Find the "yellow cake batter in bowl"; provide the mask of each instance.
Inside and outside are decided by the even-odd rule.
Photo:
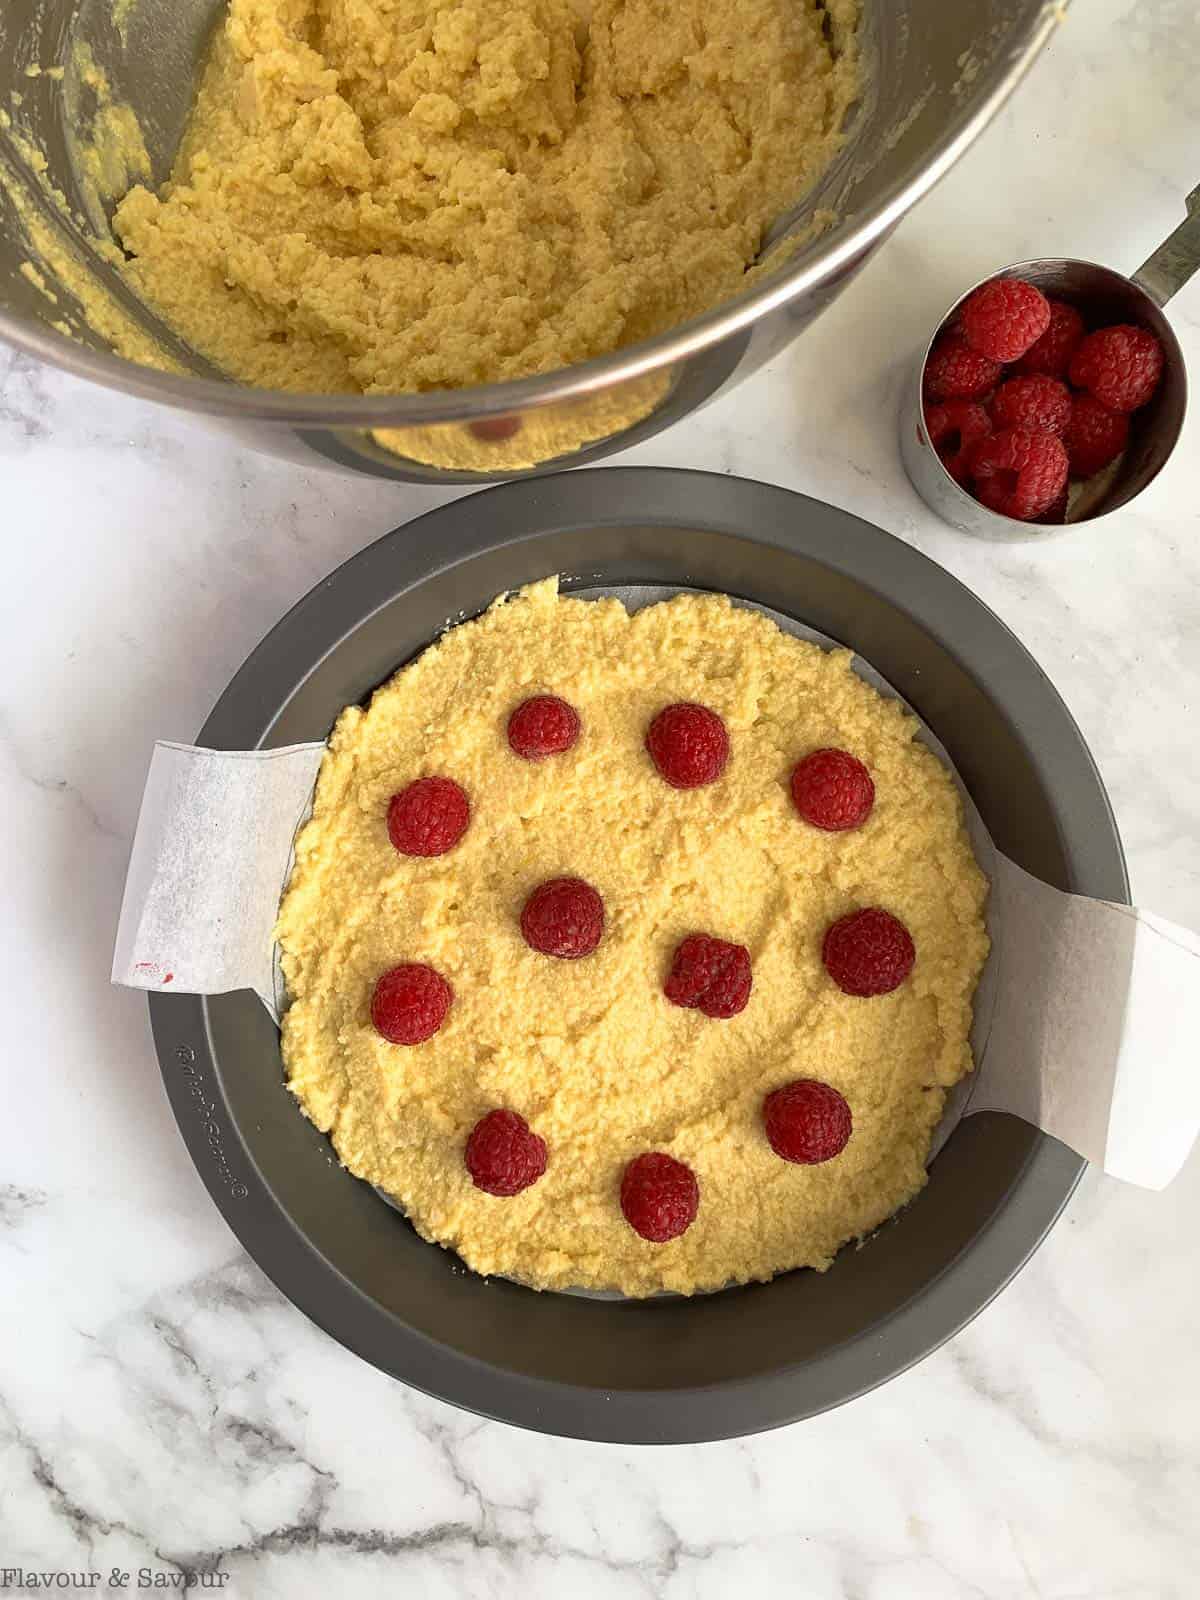
[[[0,261],[0,338],[89,380],[206,418],[253,449],[395,480],[449,482],[539,471],[548,463],[600,458],[682,419],[768,362],[843,292],[896,225],[989,121],[1052,32],[1062,9],[1019,0],[997,17],[989,0],[950,7],[928,0],[359,0],[11,0],[4,13],[10,49],[0,62],[0,206],[9,221]]]
[[[547,579],[449,632],[360,707],[342,712],[324,762],[277,927],[291,1003],[282,1026],[289,1087],[353,1173],[393,1195],[425,1237],[453,1249],[478,1273],[507,1275],[537,1288],[694,1293],[807,1265],[824,1269],[842,1244],[869,1232],[922,1188],[930,1142],[950,1088],[969,1071],[972,995],[988,949],[983,917],[987,883],[974,860],[951,774],[917,739],[916,720],[853,673],[851,655],[797,640],[725,597],[684,595],[630,615],[619,602],[564,599]],[[822,966],[822,937],[831,922],[862,906],[883,906],[907,925],[918,953],[910,976],[893,992],[865,999],[842,993]],[[797,1078],[818,1078],[844,1095],[854,1120],[850,1141],[836,1158],[808,1167],[779,1159],[764,1136],[763,1096]],[[662,989],[676,946],[699,930],[748,948],[754,983],[746,1009],[720,1021],[669,1002]],[[724,719],[732,753],[718,781],[687,791],[666,785],[644,748],[647,726],[665,704],[698,701]],[[877,796],[868,820],[854,832],[826,833],[800,820],[787,781],[802,756],[830,745],[850,751],[871,770]],[[638,1236],[621,1215],[620,1178],[629,1160],[646,1151],[664,1151],[694,1171],[701,1195],[695,1220],[682,1236],[658,1245]],[[604,937],[584,960],[555,960],[528,947],[521,934],[520,911],[535,886],[563,875],[586,879],[605,901]],[[399,855],[385,824],[390,796],[421,776],[449,776],[470,796],[471,822],[459,844],[437,858]],[[548,1147],[544,1176],[506,1199],[475,1188],[463,1158],[472,1127],[497,1107],[519,1113]],[[387,1043],[371,1024],[371,998],[380,974],[402,962],[429,964],[451,984],[455,999],[439,1032],[414,1047]],[[505,738],[514,707],[539,692],[559,695],[578,710],[583,730],[573,747],[544,761],[519,760]]]
[[[860,91],[854,0],[599,0],[589,10],[553,0],[230,0],[171,179],[158,194],[139,183],[125,196],[113,217],[129,283],[195,349],[229,375],[262,388],[327,393],[393,394],[476,385],[564,368],[670,328],[743,288],[767,228],[818,178],[841,144],[844,118]]]

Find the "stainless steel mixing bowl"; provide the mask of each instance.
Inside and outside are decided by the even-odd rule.
[[[242,443],[312,465],[318,461],[394,480],[457,482],[527,475],[553,463],[593,461],[661,430],[760,367],[830,304],[906,212],[952,165],[996,112],[1063,14],[1064,0],[864,0],[863,42],[867,86],[842,153],[815,189],[771,232],[772,247],[801,228],[815,206],[834,208],[841,220],[747,292],[705,314],[641,344],[557,372],[495,385],[394,397],[312,396],[253,390],[226,379],[181,344],[128,290],[109,260],[47,200],[10,129],[0,126],[0,335],[34,356],[103,385],[185,410],[235,434]],[[193,96],[196,71],[225,0],[4,0],[0,10],[0,103],[43,151],[48,181],[77,212],[100,224],[72,134],[90,106],[78,45],[83,43],[111,81],[113,99],[133,107],[146,138],[155,184],[167,178]],[[136,365],[113,354],[60,281],[50,301],[27,264],[45,262],[45,238],[76,257],[154,344],[172,351],[187,377]],[[73,339],[60,330],[63,322],[81,330]]]

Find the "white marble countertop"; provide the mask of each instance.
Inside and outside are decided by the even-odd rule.
[[[116,910],[151,740],[191,737],[236,666],[285,609],[354,550],[445,495],[294,469],[248,454],[170,414],[93,390],[0,350],[0,431],[7,569],[0,724],[0,814],[5,862],[0,931],[7,1034],[0,1204],[0,1570],[75,1571],[224,1571],[226,1594],[560,1597],[787,1595],[836,1600],[1194,1600],[1200,1563],[1200,1395],[1195,1362],[1200,1154],[1164,1195],[1140,1192],[1091,1173],[1031,1266],[968,1330],[914,1370],[840,1412],[747,1441],[661,1451],[568,1443],[485,1422],[403,1388],[339,1348],[284,1302],[234,1241],[191,1168],[163,1095],[141,997],[107,985]],[[1111,791],[1139,902],[1200,927],[1200,740],[1200,430],[1194,418],[1170,470],[1119,518],[1037,547],[975,544],[932,520],[903,481],[895,438],[896,396],[912,345],[965,283],[1006,260],[1063,251],[1130,268],[1179,220],[1200,147],[1200,25],[1186,0],[1079,0],[1063,33],[997,124],[826,316],[775,365],[721,404],[620,460],[719,468],[802,489],[877,521],[948,567],[997,611],[1036,655],[1080,722]],[[1200,279],[1173,306],[1175,324],[1200,376]]]

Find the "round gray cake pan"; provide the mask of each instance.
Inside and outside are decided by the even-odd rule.
[[[927,1188],[861,1248],[844,1250],[826,1274],[805,1271],[703,1297],[628,1301],[545,1294],[468,1272],[454,1255],[424,1242],[396,1210],[339,1166],[327,1139],[305,1120],[285,1090],[277,1030],[255,995],[245,992],[213,997],[151,996],[152,1027],[168,1093],[188,1148],[207,1187],[244,1247],[296,1306],[349,1349],[412,1386],[479,1413],[550,1433],[621,1442],[687,1442],[742,1435],[812,1415],[867,1391],[927,1355],[984,1307],[1030,1257],[1066,1202],[1085,1164],[1065,1147],[1015,1118],[991,1112],[963,1119],[933,1163]],[[1059,888],[1128,904],[1123,853],[1103,785],[1077,727],[1045,675],[1005,626],[950,575],[886,533],[838,509],[775,487],[724,476],[657,469],[602,469],[510,484],[450,504],[398,529],[345,564],[295,607],[241,667],[197,738],[211,748],[269,747],[325,738],[343,705],[361,700],[456,617],[478,614],[498,592],[559,572],[566,590],[586,594],[628,584],[670,584],[722,591],[784,612],[854,648],[881,672],[942,740],[1001,851]]]

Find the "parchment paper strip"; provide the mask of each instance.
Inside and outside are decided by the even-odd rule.
[[[252,752],[218,752],[172,743],[155,744],[127,877],[114,954],[112,982],[139,988],[213,994],[252,988],[276,1016],[272,930],[288,873],[294,834],[309,805],[324,746],[312,744]]]
[[[1200,1127],[1200,1083],[1195,1042],[1200,1033],[1200,937],[1149,912],[1058,892],[997,853],[992,885],[997,970],[995,1012],[967,1114],[990,1109],[1011,1112],[1050,1133],[1116,1177],[1150,1188],[1164,1188],[1183,1164]]]

